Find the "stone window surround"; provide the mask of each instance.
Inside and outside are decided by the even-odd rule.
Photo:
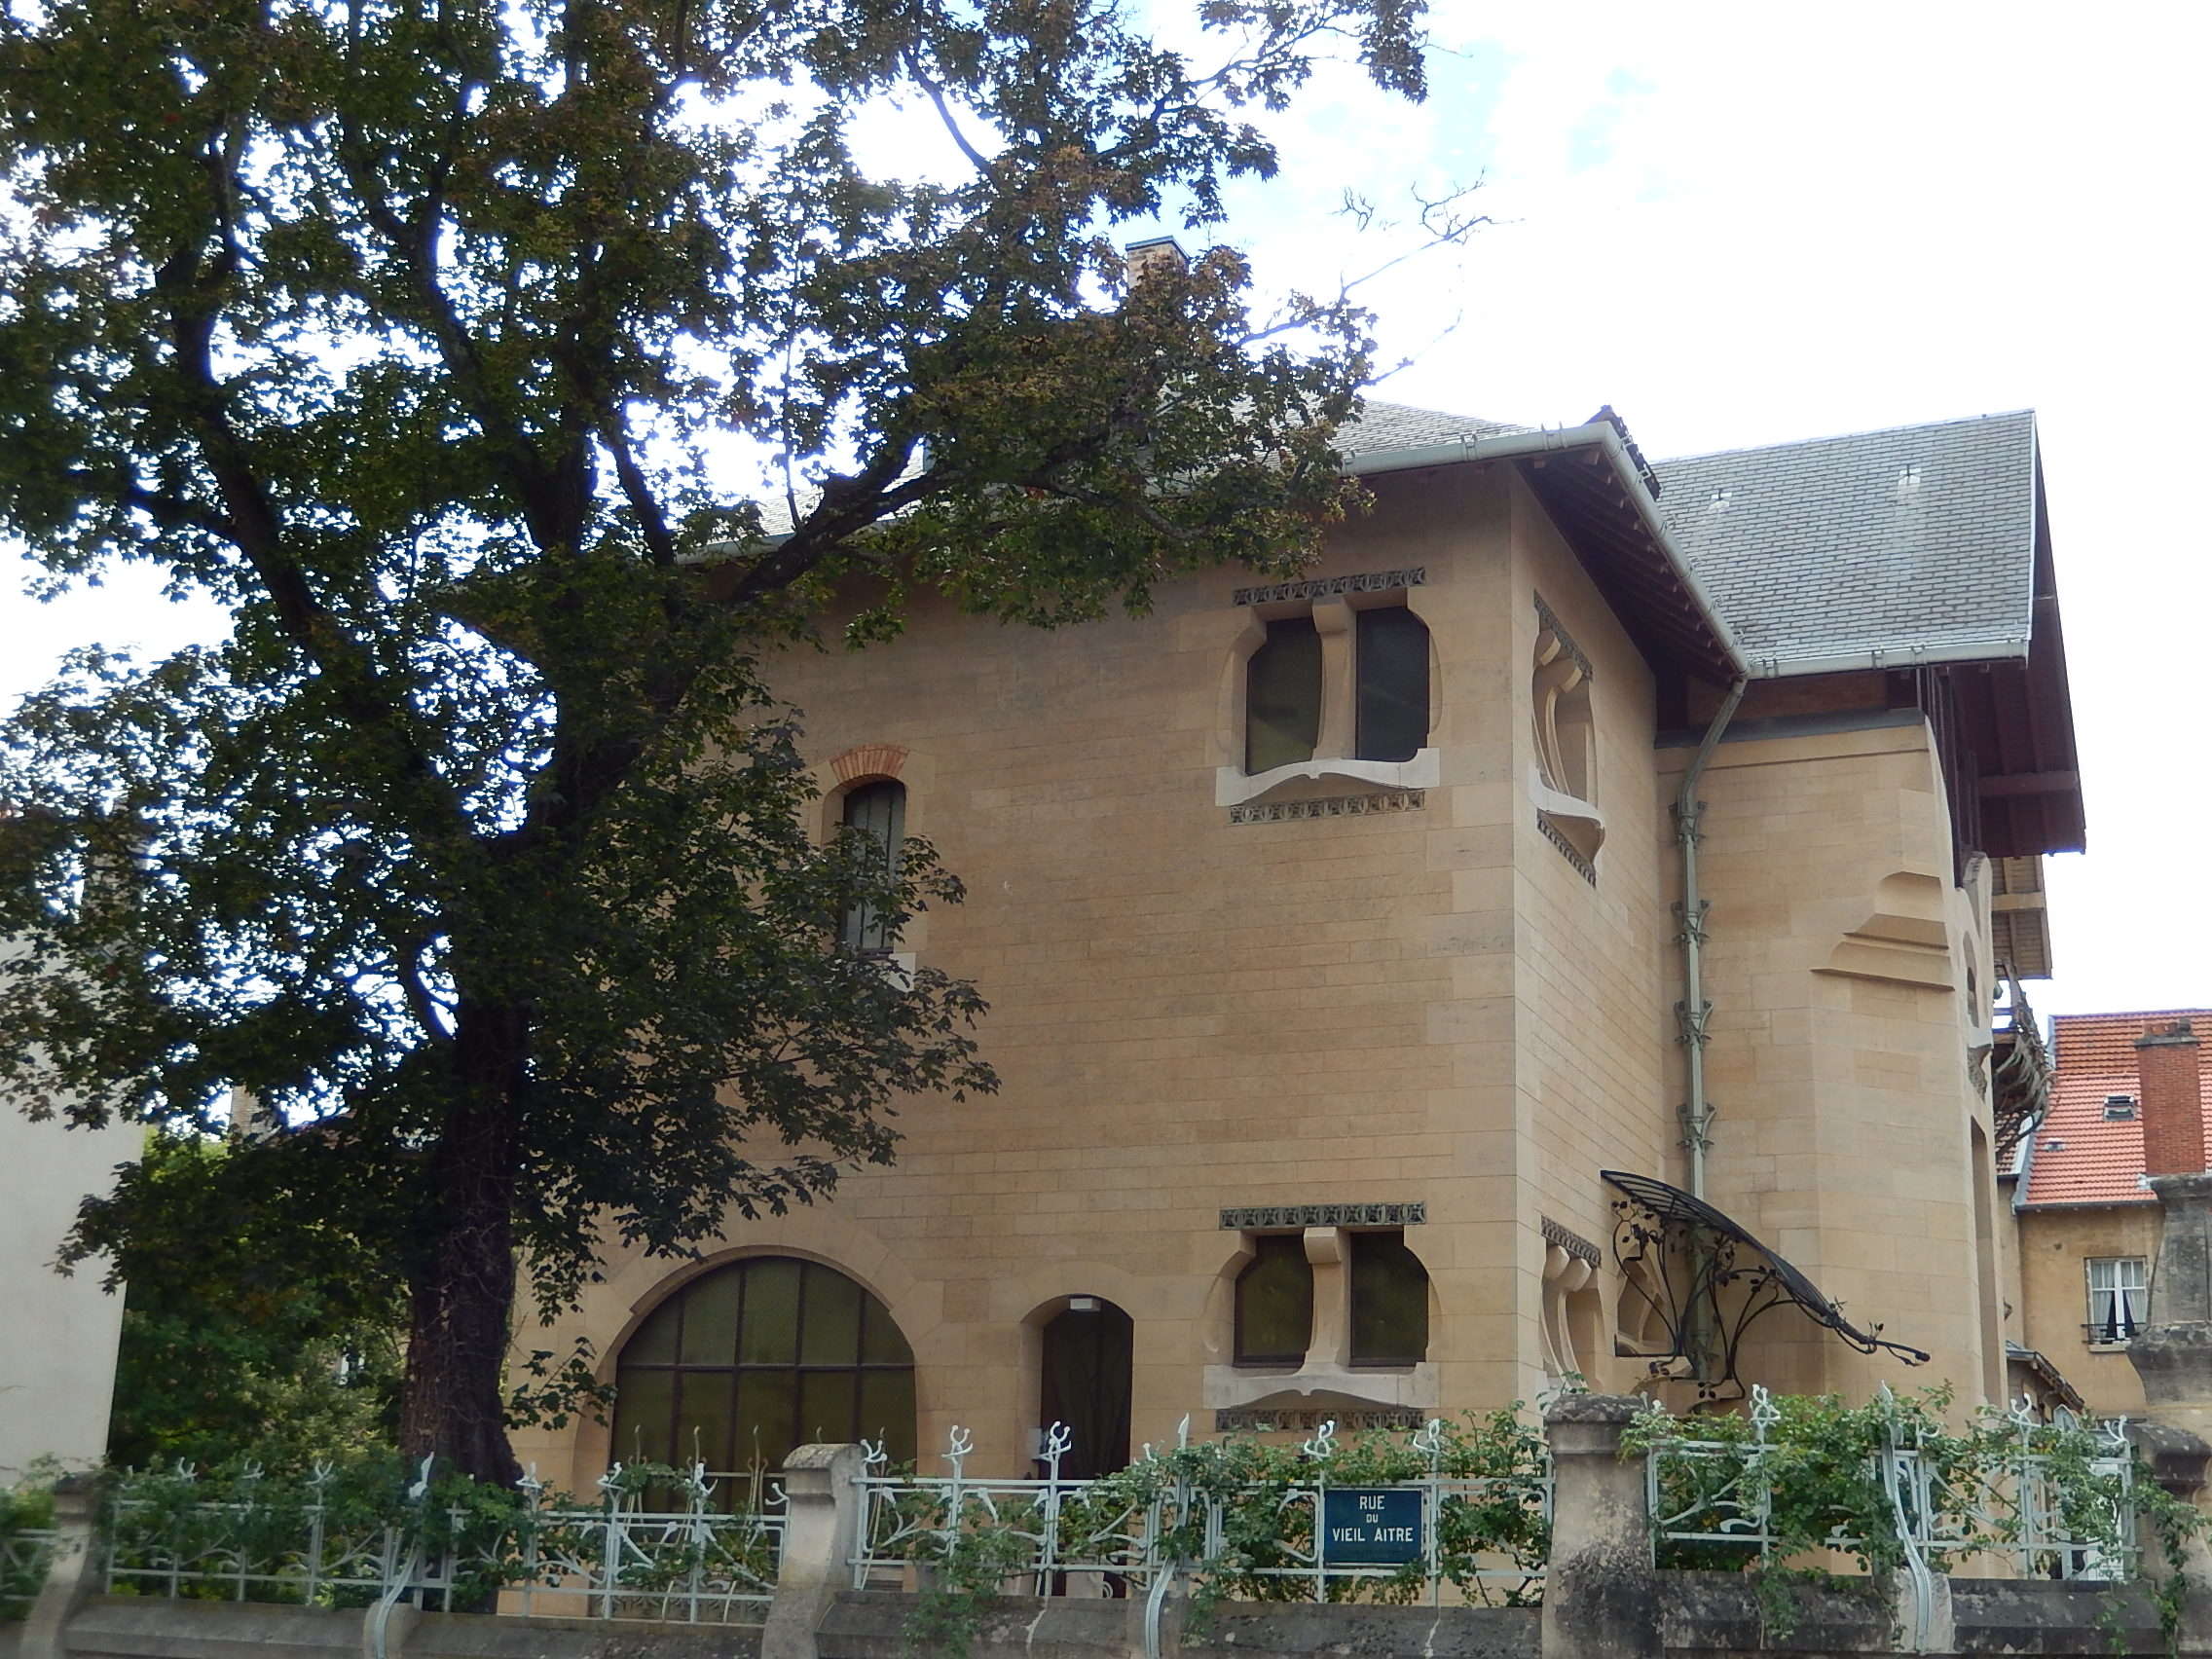
[[[1597,882],[1596,858],[1606,834],[1603,814],[1595,803],[1596,744],[1590,690],[1595,679],[1592,664],[1540,594],[1531,594],[1537,626],[1530,680],[1532,754],[1528,785],[1540,830],[1588,881]],[[1579,719],[1560,720],[1563,699],[1579,711]]]
[[[1375,1229],[1316,1226],[1301,1230],[1307,1258],[1313,1271],[1313,1323],[1306,1356],[1298,1367],[1208,1363],[1201,1377],[1202,1404],[1208,1410],[1234,1410],[1320,1394],[1385,1408],[1434,1408],[1442,1401],[1437,1363],[1428,1359],[1406,1366],[1350,1362],[1350,1284],[1348,1233],[1359,1231],[1402,1231],[1396,1228]],[[1233,1319],[1235,1281],[1254,1256],[1253,1233],[1241,1234],[1239,1248],[1222,1270]],[[1431,1339],[1438,1323],[1433,1281],[1430,1288]]]
[[[831,780],[817,799],[817,839],[826,841],[842,828],[845,798],[856,790],[873,782],[896,781],[905,789],[903,838],[914,838],[922,832],[916,819],[917,788],[906,776],[912,756],[905,746],[888,742],[874,742],[847,748],[826,763]],[[898,981],[902,989],[910,988],[921,946],[926,942],[928,911],[919,911],[910,917],[901,939],[909,948],[878,953],[875,958]],[[927,765],[915,769],[927,775]]]
[[[1587,1381],[1598,1354],[1602,1309],[1596,1282],[1602,1267],[1602,1253],[1594,1243],[1547,1217],[1540,1217],[1540,1230],[1547,1245],[1543,1276],[1541,1330],[1546,1373],[1556,1382],[1571,1375]]]
[[[1308,601],[1297,599],[1251,604],[1243,610],[1224,677],[1218,724],[1221,760],[1216,769],[1216,806],[1238,806],[1291,784],[1321,779],[1348,779],[1398,792],[1436,789],[1441,779],[1440,752],[1431,743],[1404,762],[1356,759],[1355,683],[1353,678],[1353,611],[1401,605],[1429,627],[1429,727],[1432,737],[1442,719],[1442,681],[1432,626],[1409,588],[1385,588]],[[1242,765],[1246,713],[1246,663],[1265,641],[1268,621],[1311,615],[1322,646],[1321,720],[1313,758],[1248,775]]]

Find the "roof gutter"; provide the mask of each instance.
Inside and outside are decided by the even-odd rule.
[[[1750,657],[1748,671],[1753,679],[1799,677],[1853,671],[1902,671],[1938,664],[2024,660],[2029,654],[2029,641],[2016,637],[1999,641],[1977,642],[1932,647],[1917,646],[1874,648],[1814,656],[1790,657],[1764,655]]]
[[[1707,628],[1723,650],[1735,679],[1753,674],[1731,630],[1659,518],[1655,502],[1614,426],[1608,422],[1595,422],[1572,427],[1468,437],[1448,444],[1344,455],[1343,471],[1346,476],[1361,477],[1466,462],[1531,459],[1595,447],[1604,455],[1625,496],[1688,595]]]

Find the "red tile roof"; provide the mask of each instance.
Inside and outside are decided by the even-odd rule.
[[[2204,1043],[2199,1055],[2199,1082],[2207,1127],[2207,1167],[2212,1167],[2212,1009],[2057,1016],[2052,1017],[2055,1075],[2048,1114],[2033,1134],[2026,1196],[2027,1204],[2152,1202],[2156,1198],[2140,1181],[2145,1166],[2141,1115],[2129,1121],[2105,1121],[2105,1096],[2117,1093],[2139,1097],[2134,1041],[2154,1024],[2188,1017]]]

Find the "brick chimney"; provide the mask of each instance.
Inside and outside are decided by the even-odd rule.
[[[2146,1172],[2152,1176],[2196,1174],[2206,1171],[2204,1126],[2197,1040],[2188,1019],[2154,1024],[2136,1043],[2140,1110],[2143,1123]]]

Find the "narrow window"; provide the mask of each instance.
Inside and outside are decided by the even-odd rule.
[[[2089,1318],[2086,1335],[2091,1343],[2124,1343],[2136,1336],[2147,1315],[2147,1261],[2143,1258],[2092,1258],[2087,1260]]]
[[[896,781],[882,780],[855,788],[844,799],[842,821],[845,827],[866,831],[882,851],[881,876],[887,881],[896,878],[903,836],[904,787]],[[878,907],[863,901],[847,911],[841,929],[842,943],[863,952],[884,952],[891,948],[890,930]]]
[[[1397,762],[1412,759],[1427,740],[1429,708],[1429,634],[1421,619],[1403,607],[1386,607],[1356,611],[1354,638],[1356,758]]]
[[[1425,1360],[1428,1338],[1428,1274],[1396,1231],[1350,1234],[1350,1356],[1353,1364],[1412,1364]]]
[[[1305,1253],[1303,1235],[1296,1234],[1267,1234],[1256,1237],[1254,1259],[1239,1273],[1235,1287],[1235,1361],[1240,1364],[1296,1364],[1303,1361],[1311,1339],[1313,1289],[1312,1271]]]
[[[1311,759],[1319,735],[1322,671],[1321,641],[1310,616],[1270,621],[1265,641],[1249,659],[1246,672],[1246,772],[1256,774],[1283,765]]]

